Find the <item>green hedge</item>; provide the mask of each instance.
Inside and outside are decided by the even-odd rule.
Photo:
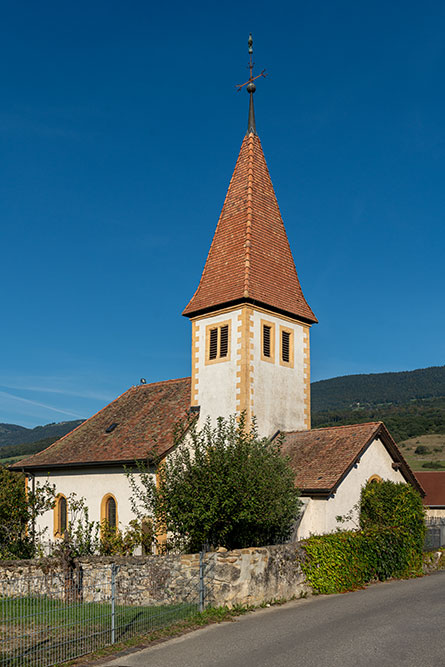
[[[320,593],[336,593],[359,588],[372,581],[412,576],[422,574],[422,554],[425,532],[424,511],[420,495],[414,488],[407,484],[385,481],[380,483],[368,483],[362,490],[360,502],[360,530],[339,532],[318,536],[312,536],[303,542],[304,555],[302,559],[302,569],[313,588]]]
[[[302,560],[302,568],[309,582],[316,592],[325,594],[342,592],[359,588],[372,581],[412,576],[420,573],[422,561],[409,536],[404,530],[396,527],[391,527],[378,530],[360,531],[347,531],[318,536],[312,536],[302,543],[305,554]]]

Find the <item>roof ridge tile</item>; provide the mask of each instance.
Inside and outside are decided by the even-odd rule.
[[[367,422],[351,424],[340,425],[334,426],[328,426],[316,428],[309,429],[309,430],[305,429],[288,431],[281,431],[286,434],[297,433],[308,433],[329,430],[351,428],[356,428],[362,426],[379,426],[384,423],[381,421],[376,421],[374,422]]]
[[[136,389],[147,387],[152,387],[156,385],[162,385],[169,384],[177,382],[181,382],[190,380],[190,376],[186,377],[166,380],[159,380],[154,382],[141,384],[137,385],[133,385],[130,389]]]

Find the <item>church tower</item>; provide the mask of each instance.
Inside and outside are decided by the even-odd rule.
[[[200,407],[201,420],[245,412],[248,423],[255,415],[260,436],[270,436],[278,430],[310,430],[310,372],[309,329],[317,320],[304,298],[260,141],[256,131],[253,101],[255,87],[252,71],[252,41],[249,37],[250,77],[246,85],[250,97],[248,128],[242,144],[198,288],[182,314],[192,321],[192,386],[191,405]]]

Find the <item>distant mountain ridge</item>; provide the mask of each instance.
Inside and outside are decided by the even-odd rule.
[[[52,439],[54,441],[63,436],[81,424],[85,420],[75,420],[49,424],[42,426],[38,426],[32,429],[20,426],[14,424],[0,423],[0,448],[9,445],[16,445],[36,442],[42,440]]]
[[[311,383],[311,395],[312,411],[316,413],[321,411],[342,409],[347,408],[351,409],[359,407],[374,407],[385,404],[402,405],[417,400],[445,397],[445,365],[410,371],[351,375]]]

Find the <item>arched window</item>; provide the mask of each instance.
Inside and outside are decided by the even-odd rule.
[[[111,496],[107,499],[106,506],[106,517],[109,527],[115,528],[117,524],[116,517],[116,512],[117,508],[115,499]]]
[[[381,477],[379,475],[375,474],[368,479],[368,483],[379,483],[383,481]]]
[[[62,494],[59,494],[56,499],[54,509],[54,537],[63,537],[67,529],[68,521],[68,510],[66,497]]]
[[[118,521],[117,502],[115,497],[111,494],[106,494],[102,500],[101,507],[101,522],[105,522],[111,528],[116,529],[118,526]]]
[[[153,553],[154,540],[155,534],[154,536],[153,520],[149,517],[144,517],[141,522],[142,534],[142,552],[144,555]]]

